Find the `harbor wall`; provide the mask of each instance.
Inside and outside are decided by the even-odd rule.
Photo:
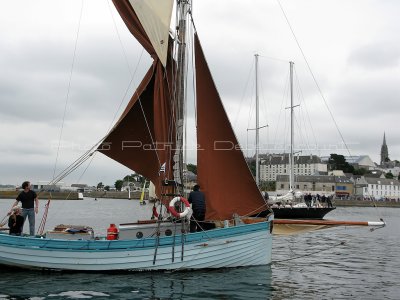
[[[90,192],[85,192],[83,197],[98,198],[121,199],[129,199],[129,193],[126,191],[120,191],[122,192],[116,191],[94,191]],[[130,193],[130,199],[140,199],[142,191],[134,191]],[[148,200],[148,192],[144,192],[144,200]]]
[[[400,201],[378,201],[356,200],[346,200],[334,199],[334,206],[343,207],[375,207],[373,206],[382,207],[400,207]],[[96,191],[88,193],[84,193],[84,197],[95,198],[122,199],[128,199],[128,192],[106,191]],[[56,200],[79,200],[78,196],[78,192],[39,192],[39,199],[46,199],[50,198]],[[19,191],[0,191],[0,199],[15,199],[19,193]],[[141,193],[140,191],[134,191],[136,192],[131,192],[130,199],[140,199]],[[144,200],[148,200],[148,194],[146,191],[144,195]]]
[[[334,199],[334,206],[341,207],[400,207],[400,202],[392,201],[382,201],[352,200],[340,200],[336,199],[335,201]]]
[[[40,199],[48,199],[50,198],[56,200],[79,200],[78,196],[78,192],[52,192],[52,193],[42,191],[44,192],[37,192],[39,200]],[[0,191],[0,199],[16,199],[16,198],[20,192],[21,191]]]

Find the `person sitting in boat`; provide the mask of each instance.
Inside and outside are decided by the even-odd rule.
[[[23,225],[24,223],[24,219],[22,215],[21,214],[21,210],[19,206],[16,206],[12,208],[12,213],[10,216],[8,221],[9,233],[11,235],[21,236],[22,232]]]
[[[192,214],[190,225],[190,232],[192,232],[201,231],[202,229],[198,224],[199,221],[204,221],[205,217],[206,210],[206,206],[204,193],[200,191],[200,187],[198,184],[194,185],[193,190],[190,194],[189,193],[188,202],[192,204],[193,216]]]

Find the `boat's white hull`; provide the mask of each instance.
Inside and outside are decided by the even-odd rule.
[[[152,238],[139,240],[119,241],[69,241],[9,236],[0,233],[0,264],[29,268],[54,269],[67,270],[90,271],[125,270],[176,270],[264,265],[271,263],[272,240],[269,221],[254,224],[250,224],[184,235],[184,244],[181,240],[181,236],[171,237]],[[155,246],[158,242],[159,246]]]

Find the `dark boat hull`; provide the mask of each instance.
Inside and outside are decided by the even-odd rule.
[[[326,214],[335,209],[335,207],[294,207],[296,208],[288,207],[283,207],[279,208],[277,207],[272,209],[274,213],[274,218],[277,219],[323,219]],[[266,216],[270,211],[268,210],[261,213],[258,215],[261,217],[265,215]]]

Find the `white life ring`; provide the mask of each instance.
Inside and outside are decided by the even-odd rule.
[[[191,210],[190,204],[189,203],[187,199],[177,196],[179,197],[175,197],[170,201],[168,209],[169,211],[174,217],[179,218],[183,218],[187,216]],[[183,202],[185,206],[185,210],[183,212],[179,213],[175,210],[175,204],[178,200],[179,201]]]

